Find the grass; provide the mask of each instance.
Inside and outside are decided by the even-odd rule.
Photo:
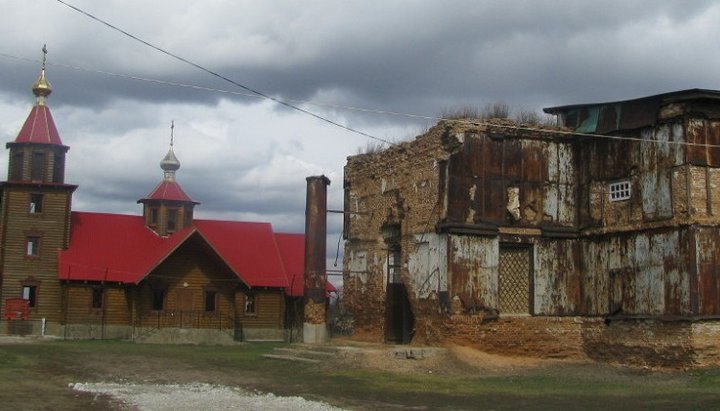
[[[321,365],[269,360],[261,356],[273,350],[279,344],[249,344],[229,347],[144,345],[113,341],[51,341],[0,346],[0,402],[4,409],[113,409],[118,406],[105,398],[75,393],[67,385],[74,382],[113,381],[171,383],[203,382],[236,386],[284,395],[299,395],[354,409],[519,409],[720,409],[720,369],[711,369],[688,372],[660,372],[638,371],[604,365],[561,365],[490,376],[470,372],[449,375],[396,373],[357,367],[346,367],[339,363]]]

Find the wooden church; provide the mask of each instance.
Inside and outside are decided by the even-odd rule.
[[[270,223],[200,220],[194,219],[194,207],[199,204],[184,192],[175,177],[180,164],[173,150],[172,140],[167,154],[160,164],[164,174],[162,181],[146,196],[137,201],[144,207],[142,216],[72,211],[72,196],[77,186],[65,182],[65,160],[69,147],[63,144],[46,101],[53,89],[47,79],[44,62],[39,78],[32,88],[36,102],[16,139],[6,144],[10,155],[7,181],[0,183],[0,317],[4,326],[0,333],[25,333],[73,338],[118,338],[138,341],[219,343],[242,339],[278,340],[292,338],[293,327],[301,321],[304,260],[304,234],[275,233]]]

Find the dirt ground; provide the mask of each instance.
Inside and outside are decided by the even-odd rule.
[[[0,337],[0,378],[19,375],[22,381],[0,385],[0,403],[7,409],[54,409],[170,410],[221,409],[375,410],[380,409],[593,409],[714,409],[720,402],[720,370],[707,373],[640,369],[616,365],[553,359],[549,360],[495,355],[460,346],[434,347],[392,346],[335,340],[327,346],[240,344],[236,347],[159,346],[117,342],[59,341]],[[263,358],[263,354],[287,350],[306,358],[322,358],[317,364]]]
[[[362,343],[349,340],[337,340],[332,343],[341,355],[336,357],[337,365],[366,368],[383,371],[407,374],[429,373],[433,374],[459,376],[503,376],[525,374],[533,370],[552,367],[561,367],[565,365],[579,365],[590,362],[571,360],[545,359],[526,357],[510,357],[483,352],[469,347],[454,345],[442,347],[389,346],[380,344]]]

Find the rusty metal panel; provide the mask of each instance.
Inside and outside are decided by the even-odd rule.
[[[534,313],[542,315],[576,315],[583,314],[581,308],[583,303],[582,288],[582,279],[579,267],[579,249],[577,245],[577,240],[564,240],[562,241],[544,241],[537,244],[535,248],[534,301]]]
[[[482,218],[497,221],[504,221],[507,213],[506,209],[507,203],[505,183],[500,179],[486,179],[484,182],[484,195],[483,199],[484,205],[484,209],[482,213]]]
[[[497,278],[499,241],[495,238],[460,235],[450,235],[448,266],[448,275],[450,283],[449,292],[452,297],[457,297],[461,300],[464,310],[469,312],[485,308],[497,308],[498,282]]]
[[[547,152],[546,147],[554,144],[532,140],[522,140],[522,180],[529,182],[542,182],[546,180],[548,175],[547,168]]]
[[[479,148],[483,150],[482,166],[484,172],[482,175],[487,179],[502,179],[503,175],[504,152],[503,147],[504,139],[493,139],[486,136],[482,136],[478,139],[472,139],[475,140],[481,140],[485,142]]]
[[[699,314],[708,315],[716,315],[720,314],[720,273],[718,272],[720,260],[720,234],[717,229],[707,228],[698,231],[696,235],[698,275],[698,282]]]
[[[702,119],[690,119],[687,123],[687,141],[693,143],[702,145],[692,145],[687,147],[687,158],[688,162],[698,165],[720,166],[720,123]]]
[[[517,139],[503,139],[502,157],[503,165],[502,175],[505,180],[516,181],[520,180],[522,177],[522,170],[524,157],[522,141]]]
[[[449,221],[462,222],[466,221],[469,210],[469,188],[473,185],[474,181],[473,176],[469,174],[464,161],[464,157],[462,153],[456,153],[450,157],[448,164],[447,200],[446,213]]]
[[[417,298],[425,299],[435,295],[436,299],[439,293],[447,291],[447,236],[433,233],[427,233],[414,236],[416,246],[415,250],[408,255],[408,269],[412,287]]]
[[[622,314],[633,315],[652,315],[685,314],[691,313],[690,265],[688,260],[683,258],[689,252],[687,228],[683,230],[669,230],[653,233],[620,233],[614,236],[587,242],[583,247],[583,264],[586,277],[584,294],[589,314],[615,313],[620,306]]]
[[[545,198],[545,187],[541,184],[534,182],[520,184],[520,210],[522,215],[522,219],[530,223],[534,223],[543,221],[543,217]]]
[[[717,269],[713,263],[698,263],[699,279],[700,314],[707,315],[719,314],[720,308],[718,298],[718,276]]]

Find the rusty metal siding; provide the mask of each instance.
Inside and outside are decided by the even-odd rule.
[[[691,188],[686,181],[678,181],[683,178],[682,170],[686,149],[683,144],[675,144],[685,142],[685,133],[681,122],[675,122],[660,125],[652,129],[648,128],[639,132],[640,141],[610,140],[599,138],[589,140],[579,155],[579,180],[587,186],[587,192],[580,193],[580,224],[587,226],[600,226],[606,230],[625,229],[652,221],[669,220],[683,215],[678,203],[687,202]],[[627,180],[631,183],[631,199],[620,201],[609,201],[609,187],[610,183]],[[698,194],[705,188],[692,191]]]
[[[696,230],[695,240],[697,247],[696,256],[698,268],[698,314],[703,315],[720,315],[720,274],[719,270],[720,262],[720,232],[715,228],[706,227]]]
[[[686,163],[687,147],[676,143],[686,141],[685,120],[674,117],[655,127],[636,131],[640,141],[558,136],[551,131],[538,133],[478,126],[443,126],[441,135],[431,133],[383,153],[348,158],[346,172],[349,208],[361,213],[350,217],[350,232],[346,248],[346,297],[355,315],[356,327],[375,333],[383,328],[385,291],[387,279],[386,248],[381,230],[388,222],[402,227],[402,277],[420,334],[437,335],[457,316],[476,320],[500,308],[500,245],[509,242],[532,247],[531,310],[532,315],[625,316],[654,317],[671,316],[720,315],[720,237],[718,233],[720,206],[720,167]],[[609,182],[631,181],[631,197],[626,201],[610,201]],[[712,140],[719,126],[709,121],[694,123],[695,139]],[[705,153],[706,162],[713,161],[714,152]]]
[[[461,235],[451,235],[449,239],[448,260],[449,293],[451,297],[456,297],[460,299],[464,310],[470,312],[484,308],[497,308],[499,252],[499,240],[495,238]]]
[[[447,260],[447,236],[433,233],[428,233],[420,235],[416,235],[415,238],[416,247],[414,251],[408,253],[408,270],[410,279],[410,283],[413,287],[416,297],[422,299],[426,299],[433,296],[437,297],[440,293],[448,291]]]
[[[579,314],[583,313],[582,280],[581,273],[579,269],[579,249],[578,240],[550,241],[545,240],[538,243],[535,248],[534,313],[540,315],[562,315]]]
[[[691,251],[689,244],[690,232],[688,228],[680,230],[666,230],[659,232],[617,234],[613,236],[585,242],[583,246],[583,267],[586,277],[584,294],[588,314],[602,315],[615,313],[614,303],[623,315],[688,315],[692,313],[690,276],[692,272],[692,262],[681,256],[687,256]],[[620,290],[622,295],[621,302],[617,297]]]
[[[687,142],[695,144],[687,147],[687,162],[692,164],[699,165],[720,166],[720,122],[698,118],[688,119],[686,126],[687,128]]]
[[[463,137],[463,149],[450,156],[446,214],[450,222],[465,223],[490,222],[496,224],[505,224],[519,219],[522,225],[574,225],[577,221],[576,194],[577,178],[574,149],[570,143],[561,143],[550,138],[540,139],[501,138],[484,134],[465,133]],[[508,200],[507,193],[509,188],[516,188],[519,194],[518,212],[512,218],[508,212]]]

